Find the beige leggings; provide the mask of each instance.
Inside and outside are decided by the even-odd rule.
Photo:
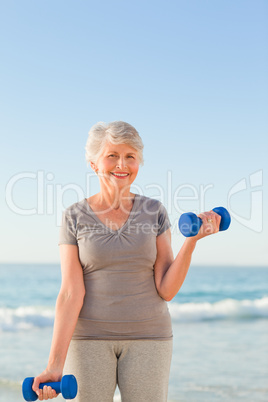
[[[172,352],[172,339],[169,340],[72,340],[70,344],[64,369],[64,374],[72,374],[76,376],[78,383],[78,393],[75,402],[112,402],[117,384],[120,391],[122,402],[167,402],[168,387],[170,367]]]

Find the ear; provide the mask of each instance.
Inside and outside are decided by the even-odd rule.
[[[96,165],[92,162],[90,162],[90,165],[92,169],[96,174],[98,170]]]

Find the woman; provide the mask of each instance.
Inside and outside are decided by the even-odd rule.
[[[99,123],[91,128],[86,147],[86,158],[100,180],[100,192],[71,206],[64,211],[59,243],[62,274],[62,285],[57,299],[54,331],[47,369],[34,380],[33,389],[38,395],[40,401],[56,397],[56,392],[49,387],[39,390],[40,382],[59,381],[64,373],[74,374],[78,381],[78,395],[75,400],[81,402],[112,402],[117,383],[123,402],[163,402],[167,400],[169,374],[172,351],[172,328],[166,301],[170,301],[178,292],[186,276],[196,243],[200,239],[219,230],[220,217],[212,211],[200,214],[203,224],[197,236],[186,239],[177,257],[172,257],[170,224],[166,210],[160,202],[131,192],[130,188],[143,161],[143,146],[141,138],[135,128],[125,122],[117,121],[109,124]]]

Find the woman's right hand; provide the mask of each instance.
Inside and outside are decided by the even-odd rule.
[[[41,383],[52,382],[56,382],[61,381],[62,376],[62,372],[59,371],[46,369],[46,370],[36,377],[35,378],[32,387],[33,391],[38,395],[38,399],[42,401],[42,400],[46,400],[56,398],[58,395],[55,390],[48,386],[44,386],[43,389],[39,389],[39,384]]]

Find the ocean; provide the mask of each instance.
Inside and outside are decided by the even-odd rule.
[[[202,267],[192,266],[182,287],[174,299],[168,303],[173,325],[174,345],[169,388],[169,402],[249,401],[251,402],[268,401],[268,267]],[[21,383],[25,377],[37,375],[46,367],[52,334],[55,302],[60,286],[60,265],[51,265],[1,264],[0,269],[0,402],[22,402]],[[114,401],[119,402],[121,397],[117,388]],[[56,401],[64,401],[59,396]]]

